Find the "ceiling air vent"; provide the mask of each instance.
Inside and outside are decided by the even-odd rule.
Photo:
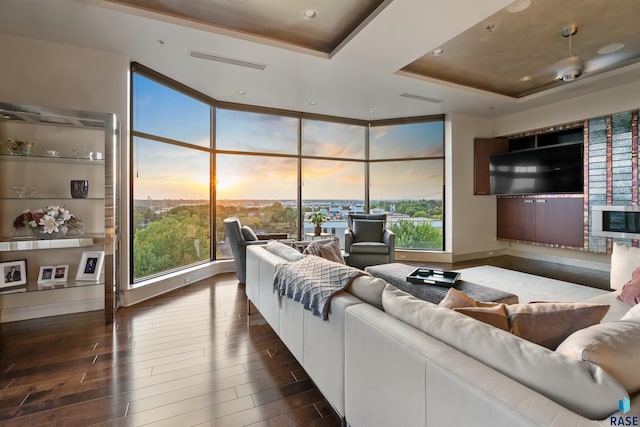
[[[427,97],[422,96],[408,93],[403,93],[399,96],[412,99],[417,100],[434,103],[442,103],[443,101],[439,99]]]
[[[234,65],[250,68],[262,70],[266,69],[266,65],[251,62],[232,58],[225,57],[197,51],[189,50],[189,54],[191,57],[229,64]]]

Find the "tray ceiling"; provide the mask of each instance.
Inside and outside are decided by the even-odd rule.
[[[513,13],[506,7],[441,45],[443,53],[437,56],[429,52],[403,68],[399,74],[438,80],[517,98],[565,84],[558,76],[564,71],[575,68],[567,60],[570,56],[570,39],[562,35],[563,30],[575,26],[577,32],[571,38],[571,50],[581,64],[583,78],[603,73],[640,61],[640,0],[617,0],[613,3],[606,0],[532,0],[530,6],[524,10]],[[609,53],[598,53],[604,49],[612,49],[624,45],[620,50]],[[513,5],[530,3],[522,0]]]
[[[378,7],[390,1],[379,0],[322,1],[318,2],[282,0],[189,0],[107,0],[113,3],[121,4],[214,26],[289,44],[328,54],[335,49],[364,22],[372,16]]]

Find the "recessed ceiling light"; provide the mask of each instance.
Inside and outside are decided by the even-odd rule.
[[[375,111],[373,110],[370,110],[369,109],[368,114],[372,115],[375,114]]]
[[[317,103],[316,101],[310,101],[309,104],[310,105],[314,106],[318,104]]]
[[[246,93],[246,91],[242,90],[237,90],[236,93],[240,95],[245,95]]]
[[[624,48],[624,44],[620,43],[613,43],[603,47],[598,50],[598,54],[605,55],[603,54],[608,54],[616,52]]]
[[[445,51],[441,48],[436,48],[430,53],[434,56],[439,56],[443,54],[444,52]]]
[[[531,0],[517,0],[507,7],[507,11],[511,13],[517,13],[527,9],[531,4]]]
[[[316,10],[312,9],[307,9],[303,11],[303,15],[304,19],[308,20],[312,20],[316,18],[318,16],[318,12]]]
[[[524,82],[529,81],[533,78],[532,77],[528,75],[527,75],[520,77],[520,81]]]

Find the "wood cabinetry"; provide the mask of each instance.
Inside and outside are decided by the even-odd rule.
[[[489,157],[493,154],[503,153],[508,151],[508,140],[505,138],[476,138],[474,141],[474,195],[490,195]]]
[[[19,284],[7,283],[0,284],[0,322],[10,321],[105,308],[105,321],[112,322],[114,305],[115,195],[114,156],[115,116],[111,114],[55,109],[32,106],[0,103],[0,141],[4,142],[0,147],[0,237],[0,262],[9,265],[16,259],[24,263],[23,279]],[[40,234],[34,232],[28,224],[20,224],[16,230],[14,220],[25,211],[49,210],[53,206],[65,209],[81,222],[81,227],[68,227],[68,233]],[[28,150],[12,150],[13,141],[30,141],[34,145]],[[55,267],[67,273],[49,281],[46,271]],[[72,181],[83,184],[83,192],[71,192]]]
[[[497,235],[499,239],[523,241],[572,247],[584,247],[584,214],[583,199],[574,197],[570,198],[497,198]]]

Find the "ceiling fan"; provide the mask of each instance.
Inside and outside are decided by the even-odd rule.
[[[564,37],[569,39],[569,57],[558,62],[555,66],[557,69],[556,80],[561,80],[567,82],[575,81],[577,79],[583,74],[584,69],[584,65],[579,56],[573,54],[572,47],[572,38],[578,31],[577,26],[571,24],[571,26],[564,28],[561,34]]]
[[[554,74],[553,82],[563,81],[564,82],[571,82],[576,80],[584,74],[590,74],[605,71],[615,64],[621,64],[630,59],[621,49],[625,46],[620,43],[613,43],[602,48],[598,51],[598,55],[585,61],[573,52],[573,37],[578,33],[578,27],[575,25],[571,25],[562,29],[561,35],[565,38],[569,38],[569,56],[553,65],[545,72]]]

